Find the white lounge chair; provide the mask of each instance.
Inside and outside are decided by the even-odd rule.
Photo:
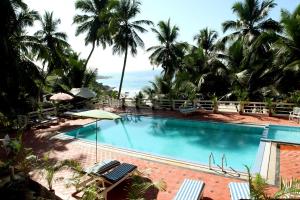
[[[230,194],[231,196],[231,200],[241,200],[250,199],[250,192],[249,183],[243,182],[233,182],[229,183]]]
[[[202,198],[205,184],[203,181],[197,180],[185,179],[173,200],[198,200]]]
[[[99,170],[94,171],[95,167],[91,167],[94,169],[90,170],[87,170],[93,174],[94,174],[93,179],[89,179],[82,182],[78,185],[77,189],[78,190],[71,195],[75,196],[80,192],[86,187],[89,185],[96,183],[97,185],[97,193],[102,194],[104,199],[107,200],[107,193],[126,179],[131,175],[137,170],[137,166],[131,164],[125,163],[120,164],[118,161],[112,161],[109,163],[103,165],[101,164],[100,163],[101,173],[99,173]],[[98,167],[95,168],[99,168],[99,165]]]
[[[194,106],[192,107],[187,107],[179,108],[179,111],[184,114],[189,114],[195,112],[200,108]]]
[[[300,116],[300,108],[298,107],[294,107],[292,112],[289,113],[289,120],[293,120],[295,117],[298,121],[299,124]]]

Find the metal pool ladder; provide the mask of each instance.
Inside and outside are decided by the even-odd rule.
[[[221,163],[221,167],[218,163],[217,165],[222,171],[225,175],[226,174],[239,177],[240,176],[239,172],[238,172],[231,167],[228,168],[231,169],[235,174],[236,175],[231,174],[225,170],[225,166],[227,166],[227,159],[224,153],[222,156]],[[215,163],[215,161],[213,153],[211,152],[210,156],[209,157],[209,169],[212,170],[212,161],[214,165]]]
[[[211,164],[212,160],[214,165],[215,163],[215,161],[213,153],[211,152],[210,156],[209,157],[209,169],[211,170],[212,169]]]
[[[225,154],[223,154],[222,157],[221,162],[221,166],[217,164],[217,166],[221,169],[223,173],[227,173],[224,169],[224,163],[225,161],[225,166],[227,166],[227,160]]]

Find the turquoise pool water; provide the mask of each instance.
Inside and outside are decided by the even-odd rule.
[[[277,141],[284,142],[300,144],[300,127],[283,126],[271,125],[270,124],[268,135],[268,139]]]
[[[240,171],[245,171],[244,165],[252,166],[254,162],[263,130],[263,127],[243,125],[209,122],[204,122],[171,118],[152,117],[140,116],[123,116],[123,118],[118,120],[113,121],[103,120],[98,122],[98,143],[101,143],[121,148],[131,149],[137,151],[144,152],[160,156],[207,165],[211,151],[214,155],[216,163],[221,164],[221,158],[224,153],[227,159],[227,166]],[[92,124],[66,133],[66,135],[86,140],[95,142],[95,124]]]

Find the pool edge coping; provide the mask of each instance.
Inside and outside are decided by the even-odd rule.
[[[246,172],[236,171],[241,175],[239,176],[230,176],[230,174],[235,174],[237,173],[227,168],[226,169],[226,173],[222,172],[222,170],[214,165],[210,170],[208,165],[195,163],[187,161],[183,161],[166,157],[162,156],[155,155],[148,153],[141,152],[128,149],[115,147],[111,145],[107,145],[99,143],[97,143],[98,147],[98,149],[100,148],[117,153],[123,154],[127,156],[158,163],[163,164],[169,165],[185,169],[187,169],[200,172],[224,177],[228,178],[232,178],[242,180],[248,180],[248,175]],[[59,134],[52,137],[49,139],[61,139],[63,140],[68,139],[72,139],[78,142],[86,144],[91,146],[95,146],[95,142],[90,141],[73,137],[65,135],[64,136],[65,132],[58,132]]]

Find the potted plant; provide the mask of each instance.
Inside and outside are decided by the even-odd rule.
[[[274,113],[274,108],[273,99],[271,98],[266,98],[265,103],[266,107],[268,110],[268,115],[271,117]]]
[[[213,113],[218,113],[218,100],[217,96],[213,95],[212,97],[212,101]]]
[[[144,96],[142,92],[140,92],[134,97],[135,105],[135,106],[138,111],[140,109],[141,101],[142,100]]]
[[[151,103],[151,109],[154,110],[155,110],[156,101],[155,96],[155,90],[150,87],[146,86],[148,87],[143,88],[143,92],[147,97],[150,101]]]
[[[248,99],[248,93],[247,91],[239,90],[238,89],[237,95],[239,103],[240,101],[239,106],[239,113],[241,116],[244,112],[245,106],[246,103],[247,105]]]
[[[121,101],[121,107],[124,111],[126,109],[125,98],[122,98]]]

